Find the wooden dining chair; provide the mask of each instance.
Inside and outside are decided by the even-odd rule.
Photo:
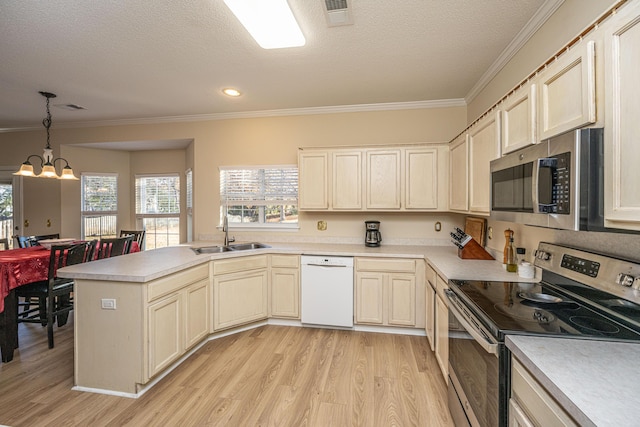
[[[9,249],[9,243],[8,238],[5,237],[0,239],[0,250],[5,250]]]
[[[39,245],[38,241],[39,242],[43,240],[58,239],[60,238],[60,234],[59,233],[55,233],[53,234],[43,235],[33,236],[33,240],[35,241],[35,245]]]
[[[124,237],[112,238],[108,238],[102,239],[98,242],[97,247],[97,254],[96,259],[101,259],[113,257],[122,255],[130,253],[131,248],[131,244],[135,236],[129,235]]]
[[[128,236],[129,235],[133,235],[134,239],[137,243],[139,247],[139,250],[142,251],[143,249],[143,244],[145,236],[145,230],[121,230],[120,233],[120,237]]]
[[[53,327],[55,320],[60,328],[67,322],[68,314],[73,308],[72,294],[74,281],[68,278],[61,278],[57,276],[57,270],[63,267],[83,263],[89,261],[91,242],[85,242],[78,244],[52,246],[51,251],[48,272],[48,280],[35,282],[20,286],[16,288],[16,296],[28,299],[37,298],[39,302],[37,308],[31,308],[24,316],[24,312],[18,315],[18,322],[39,323],[47,327],[48,342],[49,348],[54,348]]]

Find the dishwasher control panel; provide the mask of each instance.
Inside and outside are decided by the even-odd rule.
[[[304,265],[324,266],[345,267],[353,267],[353,257],[344,257],[326,256],[306,255],[301,256],[301,264]]]

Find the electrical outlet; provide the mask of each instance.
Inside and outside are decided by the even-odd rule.
[[[116,308],[116,300],[114,299],[101,299],[101,307],[102,309],[115,310]]]
[[[323,220],[321,220],[317,222],[317,229],[320,231],[325,231],[327,228],[327,222]]]

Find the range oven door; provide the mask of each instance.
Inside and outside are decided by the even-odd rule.
[[[449,407],[457,426],[464,425],[462,411],[466,417],[468,425],[484,427],[504,425],[505,417],[499,403],[501,391],[499,353],[504,346],[498,343],[469,311],[452,291],[448,290],[447,295],[449,302]]]

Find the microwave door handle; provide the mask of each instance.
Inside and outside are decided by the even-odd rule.
[[[532,193],[533,213],[540,214],[539,195],[539,178],[540,164],[543,159],[539,158],[539,159],[534,160],[533,164],[532,177]]]

